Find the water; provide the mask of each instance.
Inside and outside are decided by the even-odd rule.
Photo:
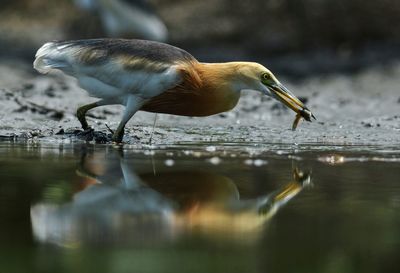
[[[400,272],[399,256],[400,252],[400,152],[392,147],[293,145],[254,144],[248,145],[205,143],[194,145],[184,144],[171,147],[120,148],[102,145],[17,143],[1,142],[0,148],[0,272],[213,272]]]

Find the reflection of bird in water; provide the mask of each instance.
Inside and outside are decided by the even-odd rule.
[[[34,68],[42,73],[46,73],[54,69],[59,70],[76,78],[81,87],[88,91],[90,95],[102,99],[97,102],[83,106],[76,112],[83,129],[89,129],[84,115],[88,110],[100,106],[114,104],[126,105],[121,122],[113,135],[113,141],[121,142],[124,134],[125,125],[138,110],[187,116],[207,116],[230,110],[238,103],[242,90],[254,90],[277,99],[296,112],[298,117],[302,117],[309,121],[313,116],[300,100],[281,84],[275,76],[266,68],[258,63],[246,62],[212,63],[200,63],[194,57],[184,50],[162,43],[140,40],[102,39],[85,40],[47,43],[38,50],[34,64]]]
[[[44,203],[35,205],[31,210],[31,218],[34,234],[38,240],[66,245],[77,243],[82,240],[107,242],[112,241],[128,241],[137,240],[146,236],[167,236],[163,232],[169,232],[169,227],[172,220],[173,210],[173,203],[163,196],[143,183],[124,160],[111,156],[104,165],[101,157],[84,157],[77,171],[78,175],[83,178],[84,188],[75,194],[72,202],[59,206]],[[91,169],[96,170],[101,174],[91,173]],[[89,170],[84,169],[89,166]]]
[[[81,9],[89,11],[99,16],[107,36],[112,37],[137,38],[160,41],[167,41],[168,30],[151,5],[147,0],[75,0],[75,2]]]
[[[247,239],[258,236],[262,228],[280,208],[295,196],[306,186],[311,182],[311,177],[309,173],[304,173],[296,169],[293,172],[293,181],[287,183],[279,189],[270,193],[246,200],[241,199],[238,190],[234,181],[227,177],[213,173],[193,171],[185,171],[160,173],[156,175],[149,174],[141,176],[146,183],[179,205],[180,210],[175,218],[178,223],[186,229],[192,230],[206,234],[211,236],[216,235],[220,237],[235,237],[234,235],[246,234]]]
[[[128,241],[170,238],[186,232],[200,232],[210,236],[242,238],[250,240],[260,234],[261,228],[283,205],[300,192],[304,185],[310,184],[310,175],[299,171],[295,169],[293,180],[274,192],[253,199],[241,200],[235,183],[228,177],[214,173],[187,170],[154,174],[143,174],[138,177],[125,159],[107,160],[103,168],[104,173],[96,175],[90,171],[92,159],[85,157],[78,172],[88,186],[76,194],[72,202],[58,206],[40,203],[31,208],[31,217],[33,229],[36,238],[41,241],[63,244],[77,243],[86,241],[103,242]],[[243,234],[247,236],[234,236]]]

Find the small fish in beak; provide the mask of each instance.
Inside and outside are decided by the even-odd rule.
[[[315,119],[316,119],[314,115],[313,115],[309,109],[305,108],[299,110],[292,125],[292,130],[295,131],[301,119],[303,118],[308,121],[311,122],[311,117]]]
[[[289,108],[293,110],[293,111],[297,113],[294,121],[292,126],[292,130],[295,131],[301,119],[303,118],[307,121],[311,122],[311,118],[317,119],[315,117],[309,109],[296,97],[284,86],[280,83],[269,86],[270,87],[276,97],[276,98]]]

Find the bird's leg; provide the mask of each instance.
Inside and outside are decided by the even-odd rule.
[[[112,137],[112,141],[117,143],[121,143],[123,138],[124,132],[124,128],[126,123],[124,124],[120,123],[118,127],[114,132],[113,136]]]
[[[124,129],[126,124],[130,119],[141,107],[145,102],[145,99],[132,95],[131,95],[127,98],[125,111],[124,111],[122,119],[114,133],[112,137],[112,141],[119,143],[121,143],[124,135]]]
[[[99,106],[100,106],[97,101],[93,103],[82,106],[77,109],[77,111],[76,115],[78,119],[81,124],[83,130],[87,130],[89,127],[85,117],[86,114],[89,110]]]
[[[85,105],[78,108],[77,111],[76,115],[84,131],[85,130],[89,129],[89,126],[86,120],[86,118],[85,116],[88,111],[96,107],[106,105],[117,103],[112,101],[106,100],[103,99],[96,102]]]

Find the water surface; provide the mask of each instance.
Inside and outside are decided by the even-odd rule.
[[[171,147],[119,148],[106,145],[74,144],[50,144],[1,142],[0,150],[0,272],[260,272],[400,272],[398,258],[400,254],[400,153],[392,147],[342,147],[310,145],[250,144],[245,145],[213,143],[183,144]]]

